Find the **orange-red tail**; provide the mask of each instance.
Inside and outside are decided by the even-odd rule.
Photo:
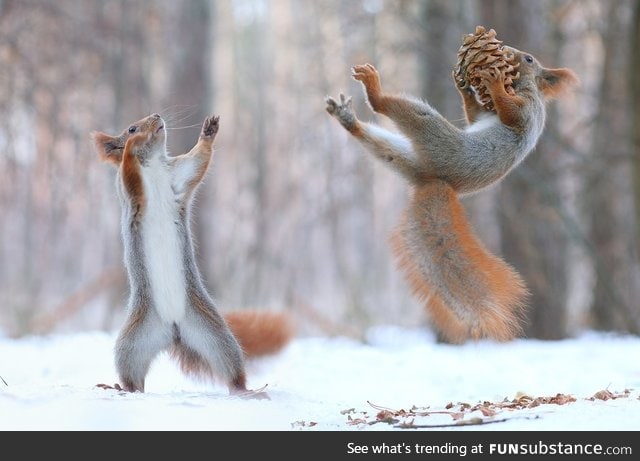
[[[476,237],[454,190],[445,181],[435,180],[416,188],[399,227],[392,236],[391,244],[401,269],[404,273],[415,295],[424,302],[434,324],[447,339],[453,342],[462,342],[468,339],[490,338],[502,341],[511,339],[521,332],[521,324],[528,291],[519,274],[501,259],[488,252],[480,240]]]
[[[293,321],[286,313],[260,310],[240,310],[223,313],[224,318],[232,332],[238,341],[247,358],[252,358],[277,353],[287,345],[293,337],[294,333]]]

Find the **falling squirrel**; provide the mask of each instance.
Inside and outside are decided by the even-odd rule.
[[[213,153],[213,145],[219,126],[219,116],[205,118],[197,144],[186,154],[170,157],[167,152],[165,123],[160,115],[154,114],[132,124],[117,137],[98,132],[91,133],[95,148],[102,160],[117,167],[116,185],[121,208],[121,230],[124,247],[124,258],[130,289],[127,317],[119,333],[115,348],[116,369],[122,384],[115,387],[129,391],[144,392],[146,375],[154,358],[162,351],[169,350],[186,374],[221,379],[227,384],[230,394],[264,398],[269,398],[265,392],[246,390],[245,358],[278,352],[292,338],[292,323],[284,313],[253,310],[241,310],[221,315],[204,286],[195,259],[190,227],[191,206],[195,191],[207,172]]]
[[[484,338],[506,341],[521,333],[528,291],[520,275],[500,258],[490,253],[474,233],[459,199],[460,195],[474,193],[499,182],[533,150],[544,129],[547,102],[564,94],[579,82],[575,73],[567,68],[546,69],[530,54],[505,46],[519,72],[519,77],[511,82],[512,91],[505,90],[505,75],[494,68],[478,70],[477,74],[493,103],[491,110],[480,103],[472,87],[463,88],[456,82],[468,124],[464,129],[457,128],[426,102],[415,98],[389,94],[382,91],[378,72],[371,63],[352,67],[352,77],[362,83],[368,103],[374,112],[385,115],[393,121],[400,133],[389,131],[377,125],[359,120],[354,113],[351,98],[341,94],[339,101],[326,96],[326,110],[332,116],[376,157],[404,177],[412,186],[411,196],[399,224],[391,236],[390,243],[398,264],[416,297],[424,303],[437,330],[452,343]]]

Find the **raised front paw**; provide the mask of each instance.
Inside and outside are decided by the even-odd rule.
[[[200,136],[202,138],[211,138],[215,137],[218,131],[219,127],[219,116],[211,116],[206,118],[203,124]]]
[[[378,72],[375,67],[371,64],[367,63],[362,65],[356,65],[352,67],[352,77],[356,80],[362,82],[365,87],[369,90],[380,90],[380,80]]]
[[[337,119],[347,130],[352,131],[355,127],[357,123],[357,119],[353,110],[352,97],[347,97],[341,92],[339,104],[336,100],[329,96],[325,97],[326,107],[326,111]]]
[[[372,64],[367,63],[367,64],[352,66],[352,77],[356,80],[361,82],[365,89],[368,101],[374,111],[379,112],[383,112],[384,106],[382,103],[382,93],[380,80],[378,72]]]
[[[497,69],[492,67],[491,67],[477,71],[477,74],[481,81],[482,85],[489,89],[493,87],[504,87],[504,74]]]

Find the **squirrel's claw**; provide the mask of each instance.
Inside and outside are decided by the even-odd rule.
[[[218,131],[219,127],[219,121],[220,117],[216,115],[208,116],[203,123],[201,134],[201,136],[206,137],[210,137],[216,135]]]

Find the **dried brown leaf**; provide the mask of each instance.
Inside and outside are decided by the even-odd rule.
[[[312,427],[318,424],[317,422],[311,421],[307,423],[307,422],[303,420],[299,420],[292,423],[291,424],[292,428],[294,428],[298,426],[303,427]]]
[[[555,404],[559,405],[563,405],[567,403],[575,402],[576,398],[573,396],[565,394],[560,394],[560,393],[553,397],[551,398],[549,402]]]
[[[356,419],[350,418],[349,419],[347,422],[348,425],[355,425],[364,424],[368,424],[368,421],[364,419],[360,418],[354,418]]]
[[[392,412],[391,412],[384,410],[378,413],[376,417],[376,421],[381,422],[385,422],[390,424],[394,424],[398,422],[399,420],[400,419],[394,417],[397,416]]]
[[[376,415],[376,419],[379,420],[385,420],[391,418],[395,416],[394,412],[393,412],[386,410],[382,410]]]
[[[534,408],[544,403],[544,400],[540,398],[536,398],[527,405],[525,406],[528,408]]]
[[[479,408],[479,410],[483,415],[484,416],[491,417],[496,415],[496,411],[486,406],[483,406]]]
[[[625,391],[625,393],[621,394],[615,394],[610,391],[605,389],[597,392],[590,398],[590,400],[594,400],[596,399],[605,401],[622,397],[628,397],[629,393]]]

